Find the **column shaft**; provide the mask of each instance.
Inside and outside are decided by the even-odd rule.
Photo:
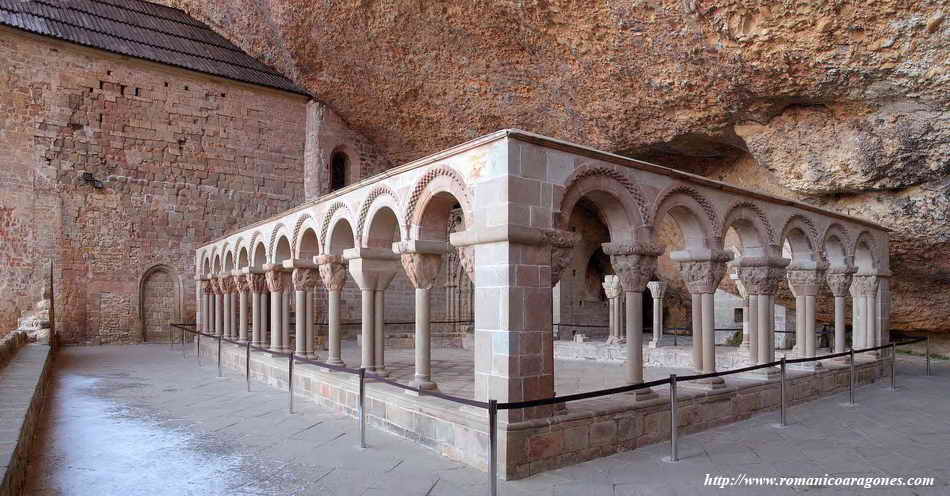
[[[295,353],[298,355],[306,355],[306,323],[309,318],[307,312],[306,291],[302,290],[295,290]]]
[[[864,297],[866,305],[866,310],[865,323],[867,331],[866,346],[869,347],[875,347],[879,345],[877,310],[877,301],[876,295],[870,295]]]
[[[846,332],[845,311],[845,296],[835,296],[834,299],[834,318],[835,324],[834,347],[834,353],[840,353],[845,351]]]
[[[251,341],[254,346],[259,346],[261,342],[261,293],[252,292],[251,295]]]
[[[280,339],[282,323],[281,321],[282,313],[282,292],[272,291],[270,295],[270,350],[276,352],[280,352],[281,343]]]
[[[260,306],[261,310],[260,317],[260,339],[258,343],[259,346],[266,346],[269,342],[269,336],[268,332],[270,320],[269,302],[270,298],[270,293],[267,291],[260,293]]]
[[[793,352],[800,356],[805,356],[806,324],[806,310],[805,295],[795,296],[795,313],[796,317],[795,328],[795,336],[796,340],[794,345]]]
[[[248,293],[242,289],[238,296],[238,338],[241,343],[246,342],[248,338],[247,333],[248,328],[247,313],[247,299]]]
[[[431,380],[431,367],[430,320],[429,289],[416,288],[415,293],[415,375],[411,385],[424,389],[435,389],[436,385]]]
[[[214,334],[217,336],[222,335],[223,329],[224,318],[223,305],[223,294],[215,294],[215,330]]]
[[[306,312],[305,335],[305,354],[309,357],[317,358],[317,354],[315,348],[315,342],[314,323],[315,319],[314,290],[306,290],[306,301],[305,308]]]
[[[747,319],[749,327],[748,335],[749,345],[748,343],[750,358],[753,363],[757,363],[759,335],[758,328],[758,314],[757,295],[749,295],[746,304],[747,314]]]
[[[362,332],[361,339],[361,367],[370,371],[374,370],[374,322],[374,298],[372,289],[361,289],[361,296],[362,311],[361,322],[361,328]]]
[[[663,298],[653,298],[653,336],[654,346],[658,346],[662,337],[663,327]]]
[[[762,364],[770,362],[770,348],[774,347],[774,341],[771,334],[771,326],[769,321],[771,314],[769,307],[770,299],[768,295],[753,295],[757,308],[758,326],[758,342],[757,363]]]
[[[342,366],[344,363],[341,358],[341,343],[340,322],[339,317],[341,290],[337,289],[330,289],[328,292],[328,358],[327,363]]]
[[[643,366],[642,343],[643,327],[642,322],[643,318],[642,311],[642,293],[626,292],[625,304],[626,312],[626,320],[628,333],[626,342],[627,360],[627,380],[628,384],[637,384],[643,382]]]
[[[767,332],[768,330],[768,349],[769,353],[768,360],[770,362],[775,361],[775,294],[767,295],[768,301],[768,306],[769,322]]]
[[[715,363],[716,359],[715,354],[715,337],[714,314],[714,293],[703,293],[701,296],[702,318],[702,369],[704,373],[711,373],[716,371]]]
[[[280,330],[280,348],[282,352],[291,352],[289,337],[290,317],[290,289],[285,289],[281,296],[282,324]]]
[[[816,357],[816,351],[817,340],[816,331],[816,295],[805,295],[805,324],[804,328],[805,334],[804,352],[806,357]]]
[[[702,329],[702,297],[700,293],[691,294],[692,337],[692,350],[693,368],[699,371],[703,370],[703,359],[702,346],[703,342]]]
[[[384,324],[384,305],[385,291],[378,289],[374,291],[374,331],[375,371],[380,374],[385,373],[385,347]]]

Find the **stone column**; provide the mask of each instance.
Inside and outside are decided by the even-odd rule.
[[[285,282],[285,288],[281,295],[281,307],[282,311],[281,326],[280,352],[287,353],[291,351],[290,344],[290,331],[291,299],[292,286],[289,279]]]
[[[714,294],[727,270],[726,263],[734,257],[732,251],[714,250],[707,249],[693,253],[675,252],[671,258],[680,263],[680,270],[692,298],[693,310],[694,336],[700,336],[700,355],[696,350],[697,345],[694,341],[694,366],[699,364],[699,370],[703,373],[711,373],[716,371],[714,312]],[[699,385],[708,388],[717,388],[726,386],[721,378],[714,378],[695,382]],[[701,333],[695,329],[698,323],[701,328]]]
[[[245,343],[248,341],[248,314],[247,310],[248,304],[248,298],[250,290],[250,286],[247,282],[246,278],[242,276],[234,276],[235,284],[238,291],[238,342]]]
[[[377,286],[374,292],[374,331],[375,353],[374,359],[375,363],[375,367],[374,371],[377,375],[388,376],[389,372],[385,368],[385,331],[384,327],[385,323],[385,291],[395,275],[395,271],[387,275],[381,274],[377,281]]]
[[[879,270],[877,274],[879,283],[877,303],[878,314],[879,318],[877,326],[880,345],[890,344],[890,320],[891,304],[890,281],[892,274],[890,271]]]
[[[665,290],[668,284],[663,281],[652,281],[647,284],[653,299],[653,338],[648,346],[652,348],[658,347],[662,336],[664,322],[663,321],[663,301]]]
[[[305,326],[305,357],[315,360],[319,358],[316,350],[315,329],[316,310],[314,302],[316,291],[316,285],[319,279],[319,274],[318,269],[315,269],[315,276],[312,280],[312,285],[307,288],[306,295],[306,303],[305,308],[307,319]]]
[[[296,310],[295,321],[295,354],[303,356],[307,355],[307,330],[308,322],[312,321],[312,315],[308,313],[308,306],[312,308],[307,301],[308,297],[307,290],[313,286],[318,275],[315,269],[309,268],[294,268],[291,277],[295,294],[295,306]]]
[[[409,279],[415,290],[415,376],[409,385],[426,390],[435,390],[438,386],[431,380],[431,341],[429,293],[438,275],[441,265],[441,256],[448,250],[445,242],[415,240],[399,242],[393,245],[393,251],[400,254],[401,261]]]
[[[735,273],[729,276],[734,280],[740,296],[742,300],[742,309],[743,313],[742,322],[742,341],[738,348],[738,352],[742,355],[748,357],[750,363],[756,363],[757,357],[757,342],[756,327],[757,311],[756,304],[753,297],[749,293],[746,283],[739,276],[737,269]]]
[[[826,273],[826,281],[834,297],[834,312],[835,332],[833,350],[834,353],[840,353],[845,351],[846,347],[846,320],[845,313],[846,303],[845,299],[852,285],[852,281],[853,275],[856,269],[849,263],[843,266],[830,267]]]
[[[860,347],[874,347],[880,345],[877,322],[877,305],[879,284],[879,280],[877,274],[858,273],[853,276],[852,286],[856,288],[859,301],[855,304],[860,306],[860,323],[862,327],[860,332],[863,337],[863,341]],[[874,352],[874,356],[878,356],[879,352]]]
[[[283,307],[284,293],[288,285],[287,274],[279,268],[271,266],[265,266],[266,271],[265,275],[268,288],[270,292],[270,344],[269,349],[273,352],[282,352],[282,339],[281,339],[283,324],[282,320],[284,313]]]
[[[643,353],[642,344],[643,332],[642,293],[655,272],[658,257],[665,250],[651,241],[645,241],[633,243],[604,243],[602,246],[604,253],[610,256],[612,265],[625,293],[625,315],[627,335],[626,339],[627,351],[627,384],[639,384],[643,382]],[[636,390],[635,399],[640,400],[655,398],[657,394],[650,389]]]
[[[750,317],[750,323],[754,325],[756,333],[755,343],[757,347],[755,353],[756,363],[762,364],[774,361],[774,349],[775,345],[774,332],[773,296],[776,292],[781,281],[785,279],[785,268],[790,261],[781,257],[771,256],[756,257],[744,256],[738,258],[736,262],[739,277],[742,281],[750,295],[750,309],[754,315]],[[778,370],[773,367],[752,371],[749,376],[754,378],[771,379],[777,376]]]
[[[340,310],[340,296],[345,283],[347,271],[346,265],[340,256],[330,255],[319,255],[316,260],[319,265],[319,271],[321,279],[328,292],[328,354],[327,363],[333,365],[344,366],[341,356],[341,335],[339,314]]]
[[[863,303],[858,286],[852,277],[852,283],[849,289],[852,299],[852,343],[851,348],[856,349],[860,349],[865,347],[865,342],[863,316]]]
[[[214,279],[215,283],[215,296],[214,307],[215,314],[214,336],[222,336],[224,328],[224,312],[223,303],[224,287],[223,278],[218,277]]]
[[[251,343],[255,346],[263,346],[264,313],[262,307],[262,299],[267,290],[266,276],[261,273],[249,272],[244,275],[247,287],[251,294],[251,304],[252,308],[251,323]]]
[[[223,305],[223,323],[222,336],[225,338],[229,338],[231,333],[231,315],[232,311],[231,302],[231,284],[230,277],[223,277],[221,280],[221,285]]]
[[[606,275],[602,284],[608,301],[608,320],[609,332],[607,340],[607,344],[621,343],[620,330],[620,311],[618,303],[622,289],[619,277],[615,275]]]
[[[211,301],[213,298],[213,287],[211,281],[207,279],[201,279],[201,293],[202,315],[199,330],[203,332],[208,333],[211,326]]]
[[[816,299],[827,265],[822,260],[801,262],[797,261],[789,265],[786,274],[788,284],[796,299],[796,305],[802,304],[801,311],[796,307],[796,318],[801,320],[796,320],[796,337],[800,332],[802,339],[801,346],[796,345],[801,356],[808,358],[816,357]],[[820,362],[806,362],[798,365],[803,368],[812,369],[820,367]]]

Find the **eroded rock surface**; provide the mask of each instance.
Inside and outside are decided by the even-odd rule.
[[[278,68],[329,106],[397,164],[500,128],[516,127],[713,176],[874,220],[894,229],[894,326],[950,330],[950,175],[947,162],[950,97],[950,24],[945,3],[934,1],[805,2],[665,0],[622,2],[582,1],[341,2],[164,0],[204,20],[251,53]]]

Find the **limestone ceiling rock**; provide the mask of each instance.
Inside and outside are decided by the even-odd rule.
[[[199,0],[165,0],[210,24],[238,45],[271,64],[335,109],[347,122],[378,144],[397,164],[503,127],[516,127],[613,151],[629,150],[692,133],[711,135],[728,134],[734,121],[766,120],[790,102],[855,101],[879,102],[905,97],[932,105],[948,104],[948,27],[937,1],[808,2],[663,0],[603,1],[534,0],[434,2],[421,0],[401,1]]]

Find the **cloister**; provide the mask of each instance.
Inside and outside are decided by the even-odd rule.
[[[873,346],[888,343],[889,286],[888,231],[866,221],[617,155],[516,130],[502,130],[387,171],[205,244],[196,251],[198,330],[343,366],[340,312],[343,285],[348,277],[360,288],[360,362],[345,364],[386,375],[385,298],[392,278],[403,270],[414,288],[414,373],[410,386],[423,390],[439,390],[439,370],[431,367],[431,293],[444,256],[455,249],[474,288],[474,400],[521,401],[555,397],[555,335],[552,329],[552,295],[579,235],[569,229],[569,220],[579,203],[591,204],[610,233],[602,247],[614,270],[602,283],[611,301],[611,340],[624,343],[626,383],[644,382],[644,291],[653,295],[653,347],[661,346],[664,282],[656,277],[657,259],[664,254],[677,263],[690,295],[692,367],[700,373],[717,372],[713,294],[730,271],[746,304],[740,350],[752,364],[775,361],[774,304],[779,285],[788,284],[796,300],[796,356],[816,357],[816,296],[826,285],[834,297],[834,353],[846,350],[846,297],[852,296],[852,347]],[[607,403],[571,404],[564,408],[545,406],[502,412],[499,420],[504,476],[515,479],[550,468],[662,440],[661,391],[644,389]],[[486,421],[483,414],[438,398],[379,387],[369,391],[373,423],[475,466],[484,467]],[[737,387],[715,377],[688,385],[707,404],[696,413],[714,426],[770,407],[769,401],[743,408],[743,395],[775,379],[775,368],[751,371]],[[352,410],[353,378],[316,367],[300,366],[305,393],[324,404]],[[256,376],[275,383],[287,361],[260,357],[251,366]],[[670,217],[679,231],[680,246],[664,246],[655,233],[657,224]],[[564,431],[582,424],[585,442],[572,446]],[[452,233],[446,226],[453,212],[462,210],[461,228]],[[228,347],[226,361],[237,364],[242,348]],[[821,362],[801,372],[824,378]],[[730,404],[728,413],[708,407],[721,399]],[[725,245],[728,230],[737,233],[738,246]],[[320,336],[314,323],[326,319],[328,335]]]

